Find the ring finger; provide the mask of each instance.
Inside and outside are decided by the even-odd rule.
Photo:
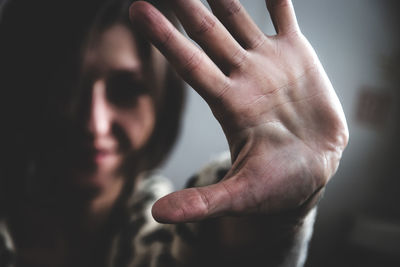
[[[197,42],[214,62],[225,72],[232,68],[240,67],[245,60],[247,53],[217,18],[198,0],[170,0],[174,7],[177,16],[181,22],[185,30],[192,39]]]

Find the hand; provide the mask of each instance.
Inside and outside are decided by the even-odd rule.
[[[130,10],[131,20],[150,41],[161,51],[179,73],[207,102],[223,129],[229,144],[232,160],[232,168],[220,183],[205,187],[187,189],[173,193],[159,200],[153,207],[153,216],[160,222],[174,223],[193,221],[224,215],[268,214],[285,212],[299,208],[323,188],[335,172],[348,139],[348,130],[340,103],[313,49],[299,30],[291,0],[267,0],[267,6],[277,33],[275,36],[267,36],[261,32],[237,0],[208,0],[214,15],[197,0],[169,0],[178,18],[191,38],[201,46],[203,51],[187,39],[158,11],[149,4],[141,1],[133,3]]]

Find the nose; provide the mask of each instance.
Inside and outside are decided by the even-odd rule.
[[[107,135],[110,133],[112,125],[112,110],[107,100],[106,93],[106,86],[104,80],[98,80],[93,84],[92,91],[92,96],[90,106],[90,113],[89,118],[87,124],[89,132],[95,136],[93,137],[98,137]]]

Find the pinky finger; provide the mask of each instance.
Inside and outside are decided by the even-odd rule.
[[[286,34],[299,31],[299,28],[296,17],[292,2],[291,0],[266,0],[267,7],[269,12],[276,31],[279,35]]]

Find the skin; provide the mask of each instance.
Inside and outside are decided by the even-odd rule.
[[[143,68],[135,40],[130,31],[125,26],[117,24],[105,31],[98,41],[94,41],[92,45],[84,57],[82,74],[85,78],[88,72],[97,78],[92,81],[90,91],[91,101],[87,107],[89,114],[85,127],[91,138],[87,145],[95,151],[91,155],[95,168],[85,175],[87,180],[92,175],[91,182],[96,183],[104,190],[108,190],[118,178],[115,177],[125,155],[121,150],[122,142],[113,128],[118,127],[128,141],[128,145],[132,150],[137,151],[145,145],[153,130],[155,121],[155,112],[152,99],[148,94],[143,94],[133,97],[117,91],[121,98],[128,99],[129,103],[122,104],[108,97],[111,91],[120,90],[107,85],[111,73],[119,72],[129,75],[134,80],[142,81],[144,77]],[[129,88],[134,91],[138,88]]]
[[[197,47],[174,28],[162,14],[149,4],[141,1],[134,3],[130,9],[131,20],[154,45],[161,51],[187,83],[191,85],[206,101],[223,129],[229,144],[233,166],[221,182],[207,187],[187,189],[173,193],[159,200],[153,207],[153,215],[159,222],[172,223],[196,221],[227,215],[280,214],[301,208],[319,194],[337,169],[342,153],[348,142],[348,129],[341,105],[327,76],[314,51],[299,29],[291,0],[279,0],[267,1],[267,6],[277,33],[273,36],[267,36],[261,32],[237,0],[209,0],[213,13],[209,12],[198,0],[169,0],[170,4],[190,37],[200,45],[203,50]],[[307,205],[304,214],[314,205]]]
[[[91,151],[88,159],[92,167],[87,170],[74,169],[71,178],[77,187],[94,188],[99,192],[87,202],[87,209],[88,219],[87,224],[92,228],[97,225],[105,222],[124,185],[124,180],[119,171],[121,166],[127,155],[122,148],[129,147],[130,152],[138,151],[146,144],[154,128],[155,120],[155,112],[151,96],[147,94],[131,95],[123,95],[125,91],[120,92],[119,89],[107,84],[112,73],[124,73],[136,81],[143,81],[145,77],[142,61],[140,57],[135,38],[127,27],[119,24],[112,26],[103,33],[99,40],[92,40],[83,58],[82,77],[89,73],[97,78],[92,81],[89,91],[91,98],[89,105],[85,106],[89,114],[84,126],[90,138],[84,146]],[[111,91],[117,92],[121,98],[129,100],[121,103],[109,97]],[[160,70],[158,80],[163,80]],[[138,90],[138,88],[128,88],[132,90]],[[122,141],[120,135],[125,136]]]

